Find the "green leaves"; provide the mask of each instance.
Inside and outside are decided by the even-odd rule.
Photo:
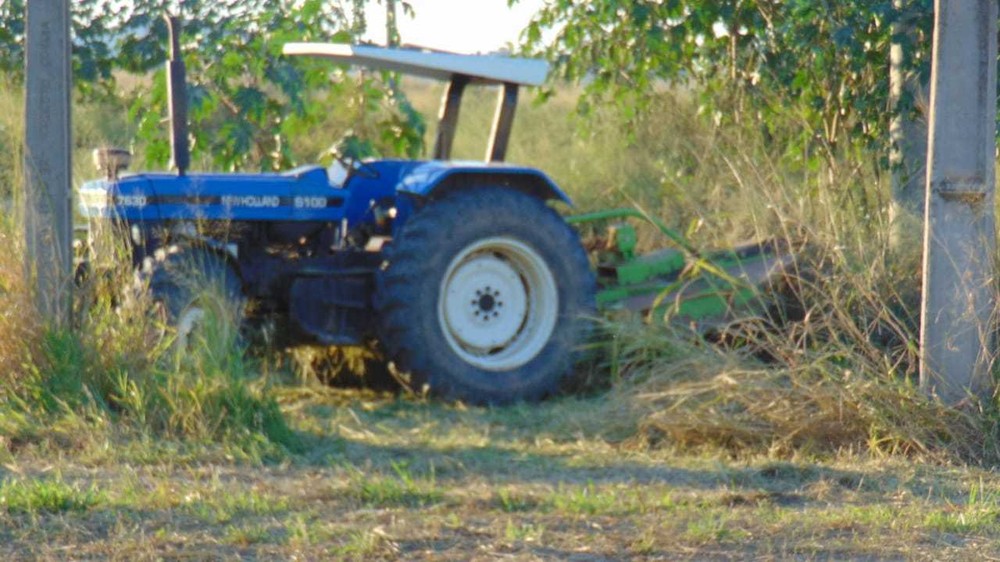
[[[927,76],[933,14],[931,0],[908,0],[903,9],[894,9],[891,0],[848,0],[840,2],[816,2],[809,0],[720,0],[714,3],[691,0],[591,0],[584,2],[553,0],[545,4],[522,35],[526,50],[554,60],[559,78],[585,82],[590,103],[583,102],[581,109],[586,110],[598,101],[614,103],[624,115],[641,113],[658,82],[697,85],[708,113],[733,117],[746,113],[760,113],[766,127],[772,115],[801,105],[810,133],[805,144],[827,151],[848,140],[883,145],[888,125],[888,62],[894,22],[904,22],[909,28],[906,66],[914,73]],[[555,37],[545,45],[545,37]]]
[[[423,121],[381,75],[338,73],[331,62],[303,57],[283,57],[282,44],[292,41],[350,42],[365,32],[364,9],[372,0],[171,0],[133,0],[125,4],[111,0],[75,0],[70,4],[73,18],[73,60],[76,89],[86,96],[122,96],[115,88],[115,70],[152,78],[152,88],[133,92],[129,117],[138,122],[137,137],[146,166],[163,167],[170,157],[166,126],[167,100],[163,64],[166,59],[166,28],[162,16],[170,12],[179,16],[185,29],[180,42],[188,72],[188,99],[192,155],[196,165],[227,170],[275,170],[297,164],[291,145],[297,135],[315,134],[337,106],[360,92],[361,101],[355,120],[370,137],[375,153],[417,155],[422,151]],[[0,0],[0,73],[18,80],[23,72],[24,18],[25,0]],[[405,13],[413,13],[409,2],[398,2]]]
[[[193,158],[212,168],[227,170],[280,170],[299,164],[291,147],[297,136],[315,134],[337,105],[352,104],[352,98],[360,98],[358,120],[376,120],[372,133],[375,137],[365,139],[368,152],[412,155],[422,150],[423,120],[376,75],[338,73],[331,62],[309,57],[286,57],[281,54],[282,44],[292,41],[350,41],[357,24],[339,4],[317,0],[250,3],[223,19],[208,11],[187,21],[182,42],[187,71]],[[152,94],[137,99],[132,112],[140,119],[139,137],[150,149],[145,151],[147,166],[163,167],[168,157],[161,140],[165,132],[162,122],[166,114],[165,82],[158,71]]]

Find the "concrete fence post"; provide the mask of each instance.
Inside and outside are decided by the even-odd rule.
[[[994,209],[995,192],[997,20],[997,0],[935,0],[936,15],[931,84],[931,102],[925,220],[920,383],[924,390],[948,403],[957,403],[970,396],[988,397],[992,391],[991,370],[994,347],[994,311],[996,300],[995,258],[996,244]]]
[[[72,218],[70,98],[71,94],[70,31],[69,0],[30,0],[26,5],[25,134],[24,157],[25,201],[24,218],[26,242],[25,267],[29,287],[33,287],[38,310],[45,321],[57,326],[68,326],[71,312],[72,264]]]

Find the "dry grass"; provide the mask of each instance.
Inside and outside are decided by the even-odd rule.
[[[771,455],[786,456],[804,452],[828,454],[840,450],[863,450],[873,453],[924,453],[978,460],[993,452],[984,441],[984,422],[977,414],[952,409],[925,398],[916,388],[903,382],[877,379],[845,369],[836,373],[818,357],[815,363],[796,368],[741,364],[733,361],[688,361],[676,366],[646,367],[645,381],[625,385],[621,399],[630,402],[639,415],[638,432],[645,441],[686,447],[719,446],[735,452],[764,451]]]
[[[713,195],[686,209],[699,217],[695,244],[724,246],[733,242],[732,233],[750,233],[751,239],[783,239],[796,253],[795,262],[771,291],[762,295],[754,316],[743,318],[703,338],[678,326],[613,324],[608,329],[614,342],[611,353],[618,381],[611,392],[619,427],[635,430],[634,440],[648,444],[693,447],[722,447],[737,454],[748,452],[787,456],[805,451],[828,454],[841,450],[928,455],[982,462],[998,458],[991,438],[995,421],[990,403],[967,409],[952,409],[926,397],[916,387],[917,314],[919,310],[919,249],[915,244],[889,245],[889,225],[881,204],[886,187],[876,170],[850,164],[851,157],[834,167],[800,171],[753,132],[738,129],[711,135],[711,142],[697,141],[701,158],[687,180]]]
[[[5,249],[0,254],[0,384],[0,396],[5,392],[18,392],[24,375],[24,363],[42,331],[24,280],[24,241],[20,225],[20,206],[23,177],[22,157],[23,153],[18,140],[23,137],[23,121],[14,117],[23,111],[23,98],[19,95],[10,95],[6,86],[0,83],[0,124],[0,246]]]
[[[38,340],[41,328],[34,313],[34,305],[30,300],[24,286],[23,268],[20,236],[16,235],[8,228],[0,227],[0,243],[7,251],[0,253],[0,323],[3,327],[0,331],[0,371],[4,389],[0,393],[15,392],[19,389],[19,382],[23,377],[23,364],[28,355],[33,342]]]

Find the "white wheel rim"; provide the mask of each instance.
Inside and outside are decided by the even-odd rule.
[[[183,310],[177,322],[176,335],[178,349],[189,349],[189,339],[198,327],[202,325],[205,319],[205,310],[199,306],[192,306]]]
[[[545,347],[555,328],[559,304],[555,279],[543,258],[533,249],[520,241],[506,237],[495,237],[476,242],[463,249],[450,263],[442,280],[438,303],[438,319],[450,348],[464,361],[478,368],[493,371],[504,371],[521,367],[533,359]]]

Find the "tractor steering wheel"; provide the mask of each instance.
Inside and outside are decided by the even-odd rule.
[[[375,167],[358,158],[341,154],[339,151],[333,151],[332,153],[335,159],[347,170],[349,175],[357,175],[369,179],[379,179],[379,173]]]

